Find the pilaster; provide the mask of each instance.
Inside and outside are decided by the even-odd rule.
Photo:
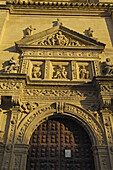
[[[12,168],[14,157],[14,152],[13,154],[14,146],[15,136],[16,132],[16,128],[18,117],[19,112],[18,111],[18,107],[13,107],[11,110],[10,114],[11,114],[10,122],[8,132],[7,139],[6,143],[3,157],[2,166],[1,170],[12,170],[13,166]]]

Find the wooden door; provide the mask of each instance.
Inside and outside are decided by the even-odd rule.
[[[88,135],[84,129],[75,121],[73,121],[67,118],[58,118],[60,119],[54,118],[56,119],[51,119],[44,122],[35,130],[31,138],[30,142],[30,146],[28,154],[27,163],[27,170],[94,170],[94,165],[93,156],[91,148],[91,142]]]

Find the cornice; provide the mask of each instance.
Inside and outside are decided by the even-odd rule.
[[[0,5],[0,10],[7,9],[10,11],[10,14],[25,15],[50,15],[71,16],[101,16],[105,17],[112,16],[113,4],[113,3],[82,3],[66,1],[39,1],[27,0],[25,1],[21,0],[17,1],[11,0],[7,0],[5,5],[1,4]]]

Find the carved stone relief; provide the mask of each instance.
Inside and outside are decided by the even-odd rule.
[[[23,113],[27,114],[33,111],[34,109],[38,107],[38,103],[34,102],[26,102],[20,105],[20,109],[18,109],[22,112],[20,113]]]
[[[113,143],[112,133],[112,129],[111,125],[110,116],[107,116],[107,115],[103,117],[104,121],[104,125],[105,125],[106,132],[108,143],[111,143],[109,144]]]
[[[96,136],[98,140],[98,144],[100,145],[104,144],[104,140],[102,132],[101,125],[98,126],[95,121],[96,120],[93,115],[88,114],[83,111],[80,108],[76,107],[73,105],[61,103],[58,102],[58,103],[50,105],[43,107],[39,107],[39,109],[38,110],[34,110],[25,120],[23,124],[24,125],[18,125],[20,126],[17,140],[17,143],[21,143],[23,139],[25,132],[30,124],[35,118],[41,114],[41,116],[45,115],[46,114],[55,112],[58,113],[63,114],[65,111],[65,113],[69,112],[68,113],[76,115],[80,117],[91,126],[96,134]]]
[[[44,61],[39,61],[35,60],[37,61],[33,60],[35,61],[29,61],[28,72],[29,75],[31,79],[43,79],[44,77]]]
[[[68,77],[68,73],[66,67],[67,66],[61,65],[55,65],[57,66],[53,66],[53,75],[52,79],[67,79]]]
[[[107,75],[113,75],[113,64],[110,59],[111,58],[107,58],[106,61],[105,65],[104,66],[103,73]]]
[[[72,74],[72,80],[77,79],[77,62],[75,61],[71,61]]]
[[[42,75],[41,66],[37,64],[35,65],[33,65],[32,72],[32,78],[41,78]]]
[[[36,60],[37,61],[30,61],[29,63],[28,72],[30,79],[46,79],[53,80],[51,79],[58,80],[81,80],[87,80],[91,79],[92,74],[91,70],[91,64],[87,62],[82,62],[72,61],[68,62],[64,61],[65,62],[59,61],[54,62],[49,60],[40,61]]]
[[[20,167],[21,163],[20,165],[22,157],[21,155],[15,155],[14,161],[13,170],[20,170]]]
[[[65,35],[60,31],[58,31],[58,32],[52,35],[51,35],[44,39],[38,42],[33,42],[32,45],[37,45],[48,46],[46,45],[51,46],[57,45],[62,46],[87,46],[81,42],[76,40],[76,41],[70,38]]]
[[[19,66],[20,66],[18,61],[13,57],[9,60],[7,67],[6,65],[5,68],[5,72],[10,73],[18,73],[19,71]]]
[[[98,61],[94,61],[94,65],[95,71],[96,76],[97,76],[101,75],[101,71],[100,67],[101,69],[100,62]]]
[[[27,119],[24,123],[19,132],[17,139],[17,143],[21,143],[23,139],[24,134],[29,125],[34,119],[36,117],[40,115],[40,114],[44,114],[44,116],[46,112],[46,114],[49,113],[55,112],[55,108],[54,105],[47,105],[49,106],[41,107],[35,112],[33,112],[33,114],[28,117],[30,118],[27,118]]]
[[[13,82],[10,81],[8,82],[0,82],[0,89],[3,90],[8,90],[13,89],[17,90],[21,88],[22,84],[17,82],[11,81]]]
[[[96,52],[84,52],[80,50],[79,52],[79,50],[75,51],[76,50],[70,50],[66,49],[66,51],[60,50],[58,49],[57,51],[56,49],[52,50],[47,49],[41,50],[39,48],[37,52],[37,50],[29,51],[23,51],[22,55],[26,57],[27,56],[31,57],[30,56],[36,57],[37,55],[38,57],[43,56],[48,57],[46,56],[50,57],[49,56],[57,57],[56,56],[62,57],[66,57],[81,58],[98,58],[99,56],[100,55]]]
[[[104,144],[104,140],[103,135],[100,129],[97,125],[93,120],[91,116],[86,114],[84,113],[86,112],[84,112],[78,108],[75,107],[67,104],[66,103],[64,111],[67,112],[71,113],[76,114],[76,113],[80,115],[78,116],[81,116],[83,120],[87,121],[91,126],[94,130],[97,136],[98,142],[99,146],[100,145]]]
[[[79,79],[89,79],[90,78],[90,74],[88,66],[84,65],[79,65]]]

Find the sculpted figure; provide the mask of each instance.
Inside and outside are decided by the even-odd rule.
[[[57,25],[63,25],[59,18],[57,18]]]
[[[41,72],[40,68],[41,70],[40,65],[36,64],[38,65],[34,65],[32,69],[32,77],[35,78],[40,78],[41,76]]]
[[[80,79],[88,79],[89,77],[89,72],[85,67],[84,65],[83,68],[80,69]]]
[[[36,30],[36,29],[32,27],[32,25],[28,26],[30,27],[27,27],[26,31],[26,35],[32,35],[32,31],[35,30]]]
[[[66,79],[67,77],[67,73],[64,66],[60,65],[59,65],[56,71],[54,76],[53,77],[53,78],[58,79]]]
[[[5,72],[12,73],[17,73],[19,68],[19,64],[18,63],[13,56],[9,61],[8,66],[5,67]]]
[[[56,35],[56,37],[58,45],[68,45],[69,42],[67,38],[63,35],[61,31],[59,31]]]
[[[106,60],[106,64],[103,71],[105,75],[106,74],[111,75],[113,74],[113,64],[111,62],[110,58],[107,58]]]
[[[91,28],[90,26],[88,30],[88,35],[89,37],[93,37],[93,34],[94,32]]]

